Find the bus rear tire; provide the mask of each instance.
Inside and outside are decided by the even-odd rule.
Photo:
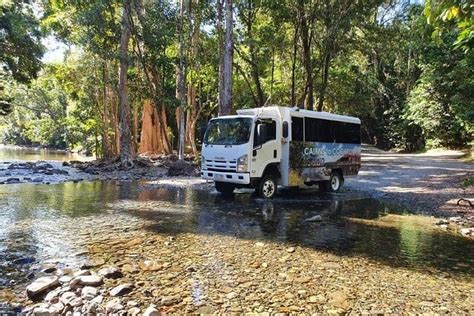
[[[227,195],[231,195],[233,192],[236,186],[230,183],[222,182],[215,182],[215,186],[216,190],[222,194]]]
[[[277,182],[276,177],[271,174],[268,174],[263,176],[259,183],[257,190],[258,195],[262,198],[267,199],[273,199],[277,192]]]
[[[319,190],[322,192],[330,192],[335,193],[339,192],[343,185],[344,181],[344,180],[341,173],[337,171],[333,171],[331,174],[330,179],[327,181],[323,181],[319,182]]]

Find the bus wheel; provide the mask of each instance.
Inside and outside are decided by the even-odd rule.
[[[342,176],[340,172],[332,172],[329,180],[328,187],[329,190],[327,191],[334,192],[338,192],[341,188],[343,184],[344,181]]]
[[[260,197],[267,199],[274,199],[272,198],[276,195],[277,189],[277,182],[275,177],[271,174],[266,174],[268,175],[263,176],[259,184],[258,189],[258,193]]]
[[[215,187],[217,191],[223,194],[227,195],[231,195],[233,192],[235,188],[236,187],[232,184],[224,182],[215,182]]]

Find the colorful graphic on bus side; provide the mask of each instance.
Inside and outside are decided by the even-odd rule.
[[[361,146],[357,144],[331,143],[317,142],[308,142],[294,141],[290,143],[290,182],[297,182],[301,183],[303,182],[323,180],[327,178],[333,169],[341,169],[344,175],[354,175],[358,173],[361,163]]]

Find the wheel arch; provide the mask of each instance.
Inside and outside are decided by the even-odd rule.
[[[281,172],[279,167],[279,163],[273,162],[275,163],[269,163],[265,168],[262,174],[262,177],[268,174],[272,174],[273,175],[279,179],[281,178]]]

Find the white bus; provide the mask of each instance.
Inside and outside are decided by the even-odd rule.
[[[260,108],[238,110],[236,115],[218,117],[210,120],[203,141],[201,171],[201,177],[215,182],[216,191],[228,194],[233,192],[235,188],[254,188],[261,197],[269,199],[275,196],[278,186],[287,187],[307,186],[318,184],[321,191],[338,192],[343,184],[345,176],[357,175],[361,165],[360,122],[359,118],[296,108],[271,106]]]

